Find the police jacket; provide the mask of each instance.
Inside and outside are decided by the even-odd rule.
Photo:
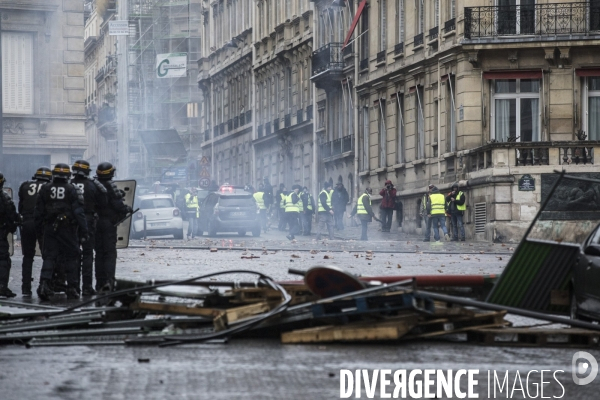
[[[24,219],[33,219],[36,204],[38,195],[40,190],[47,182],[43,180],[31,180],[22,183],[19,189],[18,193],[19,199],[18,208],[18,212],[22,215]]]
[[[112,180],[99,180],[99,182],[106,190],[106,196],[107,206],[98,209],[98,214],[101,219],[107,219],[114,224],[118,222],[128,214],[132,209],[124,203],[122,195]]]
[[[83,207],[83,199],[76,187],[64,180],[55,180],[42,186],[37,199],[34,215],[36,227],[41,230],[42,225],[52,224],[56,223],[62,215],[66,217],[65,223],[79,226],[80,230],[80,234],[84,236],[88,233],[86,220]]]
[[[6,233],[7,232],[13,233],[16,232],[19,220],[19,216],[16,209],[14,203],[10,197],[0,188],[0,230],[5,239]]]
[[[85,214],[89,216],[97,213],[100,208],[105,208],[107,204],[106,189],[98,180],[78,175],[71,180],[71,182],[80,192],[83,196],[84,202],[83,206]]]

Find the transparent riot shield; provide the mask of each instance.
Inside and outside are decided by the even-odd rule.
[[[9,244],[9,253],[11,257],[14,255],[14,236],[12,233],[8,233],[7,239]],[[8,194],[8,195],[12,200],[13,196],[13,192],[11,188],[3,188],[3,191]]]
[[[117,249],[127,248],[129,243],[129,238],[131,230],[131,216],[130,216],[118,224],[117,229]],[[116,187],[124,192],[125,196],[123,200],[125,204],[133,208],[133,205],[135,196],[136,184],[137,184],[135,180],[124,180],[122,181],[114,181]]]

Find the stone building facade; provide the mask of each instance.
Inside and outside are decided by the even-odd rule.
[[[254,94],[254,107],[256,111],[256,133],[254,137],[256,183],[264,177],[268,177],[273,187],[283,183],[288,190],[295,184],[308,187],[314,191],[317,187],[311,187],[317,176],[313,131],[313,86],[310,80],[311,60],[313,45],[313,19],[308,0],[281,1],[273,0],[264,0],[256,3],[254,23],[254,50],[253,69],[255,77]]]
[[[83,2],[79,0],[35,0],[23,1],[5,0],[0,2],[2,10],[3,119],[3,171],[8,181],[7,186],[17,187],[23,181],[30,178],[39,166],[51,166],[59,162],[69,163],[75,159],[82,157],[87,147],[85,132],[84,49],[84,17]]]
[[[203,129],[202,155],[210,161],[209,176],[200,176],[220,183],[247,184],[252,181],[253,149],[252,145],[253,135],[254,105],[253,98],[252,45],[253,3],[241,0],[225,1],[204,2],[203,10],[201,56],[198,62],[198,84],[204,100],[200,111],[200,125]]]
[[[590,172],[595,169],[593,155],[600,143],[599,96],[600,54],[595,50],[600,43],[600,8],[592,3],[546,3],[489,6],[487,2],[455,0],[443,3],[438,0],[425,0],[414,4],[405,0],[368,0],[354,35],[358,62],[358,79],[356,83],[358,124],[355,151],[360,192],[368,185],[379,190],[388,178],[397,186],[402,205],[398,230],[421,234],[423,227],[419,213],[420,200],[428,184],[436,184],[443,193],[456,181],[467,194],[467,237],[491,240],[517,240],[540,208],[543,176],[562,168],[571,173]],[[342,82],[352,75],[345,63],[341,69],[333,56],[323,70]],[[528,173],[535,181],[534,191],[519,191],[518,180]],[[316,2],[316,14],[320,15],[331,2]],[[363,1],[345,1],[342,5],[352,11]],[[330,44],[338,46],[342,37],[333,33]],[[319,29],[331,29],[325,24],[319,24],[315,36],[320,37]],[[320,78],[313,69],[313,81]]]
[[[94,166],[103,161],[107,161],[116,165],[118,156],[116,114],[117,79],[116,68],[117,64],[116,49],[116,36],[108,35],[108,26],[111,20],[115,20],[115,12],[106,10],[99,12],[94,1],[87,4],[89,9],[85,24],[84,40],[85,66],[84,82],[85,92],[85,112],[86,118],[85,127],[88,145],[84,158]]]

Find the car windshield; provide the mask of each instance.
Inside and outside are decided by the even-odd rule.
[[[222,196],[219,201],[219,206],[224,207],[250,207],[254,206],[254,200],[250,197],[242,196],[230,197],[226,197]]]
[[[174,208],[173,203],[171,199],[167,198],[158,198],[154,199],[150,199],[142,200],[140,204],[140,208],[143,209],[147,209],[170,208]]]

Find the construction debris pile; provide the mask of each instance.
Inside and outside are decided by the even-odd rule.
[[[313,267],[305,273],[304,280],[278,283],[263,275],[249,271],[227,271],[236,274],[254,274],[259,278],[252,282],[227,282],[213,279],[218,273],[181,281],[147,282],[117,281],[118,291],[69,308],[47,306],[0,300],[0,343],[34,346],[83,345],[107,344],[167,346],[190,343],[223,343],[232,337],[280,337],[283,343],[400,341],[441,337],[493,345],[544,345],[581,347],[598,345],[600,336],[599,330],[565,328],[551,329],[512,328],[505,317],[507,311],[463,306],[459,297],[439,294],[440,287],[434,288],[438,293],[421,291],[425,285],[429,290],[434,284],[426,278],[388,277],[386,284],[371,278],[358,278],[334,267]],[[456,278],[452,286],[462,285],[473,277]]]

